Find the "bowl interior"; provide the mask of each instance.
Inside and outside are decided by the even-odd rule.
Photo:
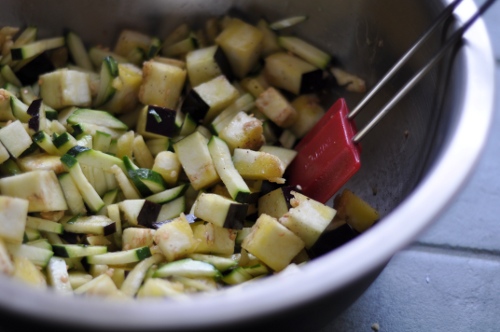
[[[374,2],[361,0],[308,1],[235,1],[139,0],[117,1],[110,0],[64,1],[48,0],[42,1],[4,0],[0,18],[1,25],[35,25],[41,27],[41,35],[52,36],[60,34],[64,28],[70,28],[78,32],[90,44],[112,45],[122,28],[129,28],[155,34],[161,37],[183,22],[199,24],[207,18],[228,13],[244,17],[251,21],[264,17],[271,21],[293,15],[308,15],[307,21],[289,30],[333,54],[338,64],[365,79],[368,87],[373,86],[390,67],[423,33],[444,6],[441,1],[409,1],[387,0]],[[427,75],[362,142],[363,149],[361,170],[346,186],[375,206],[385,218],[380,223],[380,229],[406,222],[413,222],[412,230],[390,246],[381,249],[378,258],[352,273],[350,280],[332,277],[325,292],[331,292],[356,280],[363,274],[384,263],[396,249],[408,243],[449,201],[472,167],[484,140],[481,133],[469,154],[471,161],[464,166],[441,202],[426,215],[404,215],[404,210],[394,213],[399,207],[411,205],[414,211],[425,208],[419,189],[440,165],[458,132],[463,130],[463,119],[471,88],[468,83],[473,55],[461,50],[457,53],[451,52],[440,66]],[[49,314],[51,319],[58,319],[49,313],[55,310],[69,311],[74,310],[102,311],[94,314],[96,325],[107,321],[109,326],[135,326],[133,318],[147,321],[150,326],[175,326],[179,324],[193,324],[186,312],[199,309],[209,310],[213,316],[199,315],[199,325],[262,314],[260,294],[278,292],[277,281],[270,280],[250,287],[254,293],[235,291],[178,305],[176,309],[168,303],[117,304],[119,311],[101,303],[60,298],[45,294],[35,294],[1,277],[0,289],[7,289],[0,296],[0,304],[18,310],[27,310],[36,315]],[[342,269],[342,265],[349,261],[366,261],[365,253],[374,250],[381,244],[374,228],[337,252],[321,257],[306,267],[304,274],[292,275],[282,283],[291,287],[291,294],[298,285],[313,289],[316,285],[304,285],[320,273]],[[442,42],[443,32],[438,32],[429,41],[387,85],[356,120],[360,128],[375,113],[430,56]],[[326,107],[339,97],[344,97],[352,109],[362,96],[333,89],[323,97]],[[247,313],[235,314],[232,318],[224,317],[212,307],[222,304],[229,307],[241,305],[241,301],[249,301]],[[37,309],[30,305],[28,299],[33,296],[48,306]],[[296,303],[308,301],[308,296],[298,293],[288,299]],[[177,313],[175,317],[164,317],[154,306]],[[487,131],[487,113],[475,129]],[[487,50],[487,39],[481,38],[478,53]],[[484,27],[478,27],[476,33],[485,35]],[[79,315],[68,313],[67,317],[78,319]],[[490,59],[488,54],[483,56],[488,67]],[[276,299],[277,306],[287,306]],[[349,258],[339,259],[340,252]],[[278,298],[287,299],[283,294],[276,294]],[[318,290],[313,290],[310,297],[314,297]],[[384,236],[391,233],[384,229]],[[9,298],[20,294],[18,299]]]

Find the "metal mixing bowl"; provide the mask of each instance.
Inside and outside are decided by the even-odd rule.
[[[493,109],[494,65],[490,43],[483,22],[479,21],[467,33],[462,47],[447,57],[440,67],[431,72],[390,114],[363,142],[362,169],[346,186],[373,204],[384,217],[376,226],[347,244],[308,263],[297,273],[280,277],[273,277],[215,294],[195,296],[190,300],[179,302],[150,300],[125,302],[112,302],[96,299],[64,297],[48,292],[37,292],[0,275],[0,306],[4,316],[9,316],[10,325],[33,322],[50,324],[65,328],[140,329],[157,329],[166,330],[228,328],[251,328],[256,325],[306,327],[311,330],[340,312],[355,300],[373,280],[395,252],[406,246],[442,212],[458,192],[474,167],[486,140]],[[291,31],[334,54],[338,62],[350,71],[366,79],[368,86],[372,86],[390,66],[425,30],[445,5],[446,1],[398,0],[265,1],[129,0],[85,0],[1,0],[0,25],[35,25],[41,28],[42,35],[55,36],[68,26],[81,34],[88,43],[111,45],[122,28],[131,28],[163,36],[182,22],[202,22],[205,18],[223,14],[231,10],[247,16],[251,20],[264,16],[271,21],[293,15],[308,15],[310,19]],[[397,76],[383,90],[357,121],[364,123],[441,44],[443,33],[437,33]],[[459,21],[468,16],[476,8],[472,0],[466,0],[457,11]],[[354,106],[361,96],[353,94],[343,94],[349,105]],[[336,89],[327,104],[340,96]]]

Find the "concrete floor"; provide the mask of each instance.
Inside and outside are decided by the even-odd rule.
[[[383,272],[362,297],[340,316],[331,321],[321,332],[364,331],[409,331],[478,331],[487,332],[500,331],[500,145],[500,85],[497,85],[496,112],[490,138],[480,162],[472,177],[460,195],[444,215],[422,236],[411,246],[395,255]],[[500,4],[496,3],[485,16],[485,21],[491,37],[497,62],[496,77],[500,81]]]

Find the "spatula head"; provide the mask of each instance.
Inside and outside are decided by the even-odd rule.
[[[299,143],[296,147],[297,155],[287,170],[287,177],[290,185],[301,186],[303,194],[311,198],[324,203],[330,199],[360,168],[360,146],[351,140],[357,132],[354,123],[347,118],[349,111],[344,99],[339,99],[325,114],[322,118]]]

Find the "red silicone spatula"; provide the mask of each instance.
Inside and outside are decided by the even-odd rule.
[[[409,58],[444,20],[451,16],[454,10],[462,0],[456,0],[446,7],[426,33],[416,42],[363,99],[357,107],[350,112],[344,99],[339,99],[326,113],[323,117],[300,142],[296,147],[297,155],[287,170],[288,181],[292,185],[301,187],[304,194],[320,202],[326,202],[358,171],[361,165],[361,151],[359,142],[404,95],[441,59],[449,48],[457,43],[466,31],[496,0],[487,0],[472,17],[450,36],[440,49],[431,59],[376,115],[362,130],[358,131],[352,119]]]

